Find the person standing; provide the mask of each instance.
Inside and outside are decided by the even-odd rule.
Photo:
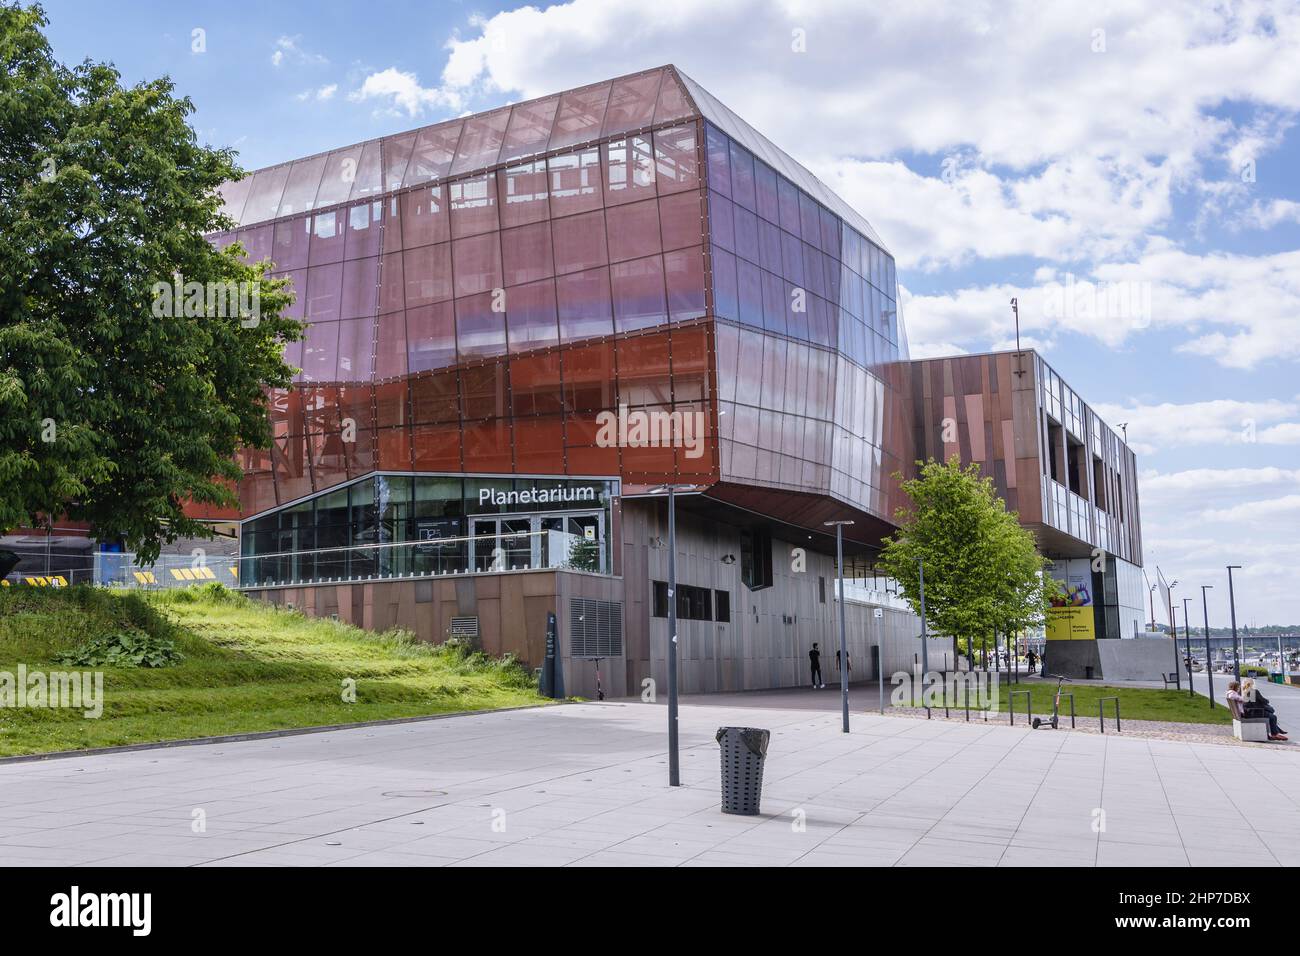
[[[841,650],[836,650],[836,665],[837,673],[841,670]],[[849,656],[847,662],[847,669],[851,678],[851,656]]]
[[[809,653],[812,683],[813,689],[824,688],[825,686],[822,677],[820,666],[820,652],[818,648],[818,643],[813,643],[812,648]]]

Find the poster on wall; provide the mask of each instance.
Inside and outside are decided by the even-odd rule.
[[[1062,592],[1053,598],[1047,613],[1046,636],[1048,640],[1096,640],[1096,634],[1093,603],[1091,566],[1088,559],[1066,559],[1048,564],[1047,571],[1059,584]]]

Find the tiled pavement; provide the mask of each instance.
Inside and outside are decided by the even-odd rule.
[[[1300,753],[854,714],[854,733],[844,736],[836,713],[686,704],[682,707],[682,788],[667,788],[663,706],[613,701],[262,740],[0,765],[0,863],[12,865],[927,865],[1291,865],[1300,863]],[[761,725],[773,729],[761,818],[725,816],[718,809],[718,755],[712,732],[721,724]],[[206,829],[194,833],[195,810],[204,811]]]

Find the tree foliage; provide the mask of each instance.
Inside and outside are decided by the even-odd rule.
[[[147,559],[175,537],[203,535],[205,528],[185,515],[186,502],[234,505],[238,448],[269,446],[266,388],[288,386],[292,372],[282,361],[283,343],[301,337],[301,324],[279,314],[290,300],[284,282],[266,278],[267,264],[246,265],[238,245],[218,250],[203,236],[234,225],[220,213],[219,184],[242,175],[230,150],[201,146],[187,120],[194,107],[164,78],[125,87],[113,66],[88,61],[72,67],[56,62],[43,32],[47,22],[41,7],[0,4],[0,530],[37,526],[61,516],[88,522],[97,539],[120,539]],[[155,317],[158,284],[179,280],[206,286],[248,282],[259,291],[258,314],[214,315],[210,304],[198,315]]]
[[[1043,571],[1047,561],[1038,554],[1033,536],[996,494],[991,479],[981,477],[978,463],[963,468],[955,456],[944,464],[933,460],[921,464],[918,478],[900,481],[912,507],[899,509],[895,517],[900,529],[886,541],[880,564],[898,583],[915,612],[920,615],[920,560],[924,565],[926,616],[931,631],[975,644],[996,633],[1009,633],[1042,624],[1050,598],[1058,590],[1055,581]]]

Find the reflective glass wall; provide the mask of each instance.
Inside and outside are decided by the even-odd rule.
[[[893,257],[714,125],[705,124],[711,279],[717,320],[720,459],[722,479],[789,490],[826,492],[881,516],[892,515],[892,474],[911,462],[906,450],[906,428],[896,427],[901,399],[886,365],[902,358]]]
[[[701,413],[712,430],[712,330],[707,321],[702,130],[671,71],[656,70],[260,171],[226,190],[227,210],[244,225],[216,242],[241,241],[251,259],[270,258],[298,292],[293,314],[310,324],[304,341],[288,348],[287,360],[302,369],[295,389],[272,396],[275,446],[270,453],[247,452],[241,497],[244,513],[254,513],[379,469],[573,475],[621,475],[631,482],[708,481],[716,477],[716,447],[711,440],[701,455],[670,448],[609,446],[597,439],[601,413],[634,410]]]

